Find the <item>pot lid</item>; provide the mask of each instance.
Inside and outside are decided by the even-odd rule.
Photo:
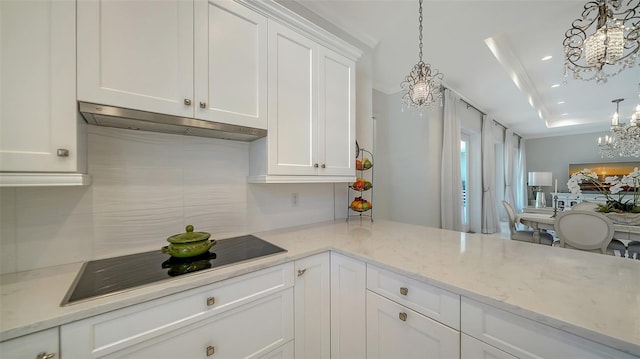
[[[171,243],[187,243],[206,240],[210,238],[210,233],[204,232],[193,232],[194,228],[193,225],[186,225],[186,233],[176,234],[171,236],[167,238],[167,241]]]

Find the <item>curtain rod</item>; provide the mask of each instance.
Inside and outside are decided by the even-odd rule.
[[[449,91],[454,91],[460,97],[460,101],[464,102],[467,106],[467,108],[471,107],[477,111],[482,115],[484,115],[488,116],[488,114],[478,108],[474,105],[470,103],[470,101],[462,97],[462,95],[456,91],[446,86],[442,85],[442,88],[447,89],[451,90]],[[492,121],[500,126],[504,129],[506,130],[507,126],[492,118]],[[520,135],[514,132],[513,134],[517,136],[520,140],[524,138]]]

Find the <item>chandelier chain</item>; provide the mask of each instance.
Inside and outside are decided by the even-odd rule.
[[[422,14],[423,12],[422,4],[422,0],[419,0],[419,62],[422,62],[423,54],[423,28],[422,24],[423,18]]]

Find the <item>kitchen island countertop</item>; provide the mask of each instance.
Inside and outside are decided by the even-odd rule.
[[[60,303],[76,276],[83,263],[77,263],[3,275],[0,279],[0,340],[5,340],[225,279],[329,250],[335,251],[391,270],[507,311],[640,357],[640,261],[566,249],[505,240],[496,236],[464,233],[387,221],[338,221],[255,233],[259,237],[283,248],[288,252],[229,266],[181,276],[121,293],[61,307]]]

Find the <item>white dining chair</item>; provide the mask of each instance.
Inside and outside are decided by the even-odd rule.
[[[502,202],[508,215],[509,221],[510,236],[511,240],[522,241],[524,242],[535,243],[533,235],[535,233],[531,230],[518,230],[516,224],[516,214],[514,209],[508,202],[503,200]],[[540,231],[540,244],[549,245],[553,245],[554,239],[552,235],[548,233]]]
[[[617,252],[623,257],[626,252],[626,248],[622,242],[613,238],[614,232],[613,222],[607,217],[600,213],[589,210],[572,210],[558,214],[555,221],[554,227],[559,239],[559,246],[562,247],[613,255]]]

